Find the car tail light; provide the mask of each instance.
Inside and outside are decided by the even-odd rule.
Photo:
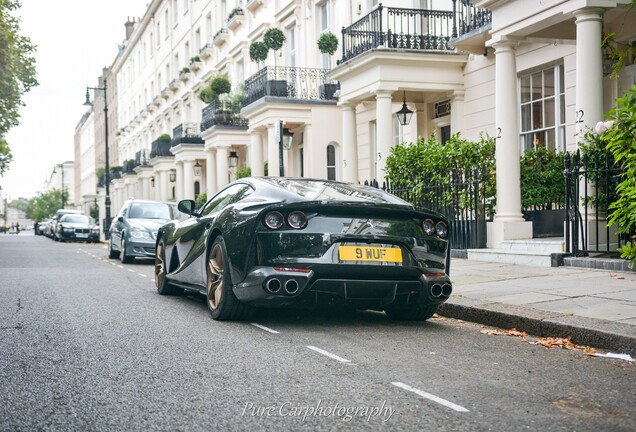
[[[435,226],[435,231],[439,237],[444,238],[446,238],[448,234],[448,227],[446,223],[442,221],[439,221]]]
[[[282,227],[284,223],[284,218],[281,212],[273,211],[266,214],[264,218],[264,222],[265,226],[269,228],[274,230],[278,229]]]
[[[435,232],[435,226],[434,222],[430,219],[427,219],[422,222],[422,227],[424,231],[427,235],[433,235]]]
[[[300,211],[292,211],[287,217],[287,221],[290,227],[297,229],[302,229],[306,227],[308,222],[306,215]]]

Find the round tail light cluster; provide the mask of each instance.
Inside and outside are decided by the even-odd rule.
[[[425,233],[430,236],[435,235],[435,234],[441,238],[446,238],[448,235],[448,227],[446,223],[442,221],[435,223],[432,219],[427,219],[422,222],[422,227]]]
[[[307,216],[301,211],[293,211],[288,214],[286,218],[284,216],[281,212],[275,211],[271,211],[266,214],[263,220],[265,226],[270,229],[275,230],[280,229],[287,221],[287,225],[294,229],[302,229],[306,227],[308,222]]]

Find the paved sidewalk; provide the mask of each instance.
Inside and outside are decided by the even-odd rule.
[[[505,329],[514,328],[542,337],[571,337],[574,343],[605,349],[617,353],[624,353],[636,358],[636,272],[617,272],[569,267],[538,267],[457,259],[451,261],[451,278],[454,289],[453,294],[447,303],[439,309],[440,315],[491,325]]]

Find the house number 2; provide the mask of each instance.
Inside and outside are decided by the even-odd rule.
[[[577,110],[576,113],[576,123],[583,123],[584,111],[585,110]]]

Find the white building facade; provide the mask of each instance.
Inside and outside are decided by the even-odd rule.
[[[111,69],[117,84],[119,160],[125,162],[122,178],[113,181],[111,193],[115,210],[129,197],[163,200],[191,198],[207,191],[209,197],[236,177],[238,171],[249,167],[252,175],[281,175],[324,178],[358,182],[383,178],[386,159],[394,145],[435,134],[442,142],[456,131],[474,141],[482,134],[497,138],[497,210],[489,229],[489,247],[498,248],[504,240],[532,237],[532,230],[521,214],[519,160],[523,150],[540,146],[561,151],[577,148],[577,133],[596,124],[618,96],[634,83],[635,66],[625,66],[618,80],[602,75],[601,35],[615,32],[619,41],[631,45],[636,38],[636,17],[624,7],[630,0],[475,0],[343,1],[329,0],[153,0],[131,33]],[[266,61],[258,64],[250,60],[250,46],[272,28],[280,29],[287,38],[280,51],[270,52]],[[213,77],[228,76],[232,87],[230,94],[211,104],[203,103],[197,95]],[[316,40],[324,32],[336,33],[340,44],[334,56],[318,52]],[[405,103],[414,113],[409,125],[399,125],[395,114]]]

